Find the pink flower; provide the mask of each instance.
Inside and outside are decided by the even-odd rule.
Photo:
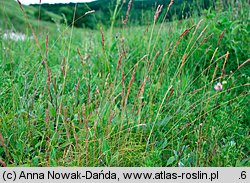
[[[218,91],[222,90],[222,85],[219,81],[219,83],[217,83],[214,87],[215,90]]]

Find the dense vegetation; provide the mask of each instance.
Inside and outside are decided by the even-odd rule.
[[[249,137],[250,113],[249,83],[250,77],[249,64],[250,50],[249,4],[246,0],[228,1],[227,6],[223,6],[223,1],[217,1],[215,10],[213,6],[198,13],[194,10],[184,19],[173,18],[172,22],[166,21],[177,4],[167,4],[155,11],[158,6],[152,5],[145,9],[149,15],[140,25],[135,3],[128,12],[128,5],[119,4],[115,7],[109,6],[110,16],[103,16],[109,21],[93,20],[97,30],[75,28],[66,17],[67,24],[53,23],[34,18],[34,13],[43,20],[43,13],[51,13],[55,19],[59,17],[45,8],[20,6],[15,1],[1,0],[0,68],[0,165],[5,166],[250,166],[250,141]],[[28,37],[24,40],[13,40],[5,34],[10,31],[21,32]],[[73,23],[75,25],[88,17],[97,17],[98,11],[87,14]],[[127,25],[121,20],[122,15],[125,19],[128,13]],[[65,8],[71,11],[71,6]]]
[[[39,13],[41,14],[41,19],[47,21],[54,21],[45,10],[52,12],[56,14],[65,17],[61,19],[62,24],[66,21],[69,25],[73,23],[74,13],[76,19],[83,16],[87,12],[95,9],[96,13],[90,15],[79,19],[74,25],[78,27],[85,27],[93,29],[97,29],[100,25],[108,27],[112,21],[113,16],[112,15],[114,9],[119,5],[117,16],[115,16],[116,21],[116,26],[121,26],[122,18],[126,18],[126,13],[129,2],[129,0],[125,1],[121,0],[117,1],[103,0],[98,0],[88,3],[78,3],[76,7],[74,6],[77,4],[71,3],[66,5],[64,4],[57,4],[53,5],[49,4],[34,4],[33,6],[37,7],[41,6],[41,10],[37,10],[34,17],[38,17]],[[131,11],[130,15],[134,19],[129,20],[131,24],[140,25],[146,25],[150,23],[154,15],[151,13],[156,9],[157,5],[161,4],[167,6],[169,3],[169,1],[163,0],[134,0],[131,7]],[[169,12],[166,20],[181,19],[190,17],[194,14],[201,15],[203,9],[208,9],[212,3],[208,0],[194,1],[196,0],[176,0],[174,4]],[[163,14],[162,16],[159,18],[163,18]]]

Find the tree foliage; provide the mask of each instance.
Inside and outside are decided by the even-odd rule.
[[[68,24],[72,24],[74,17],[74,11],[75,13],[75,18],[77,21],[73,24],[77,27],[84,27],[94,29],[100,27],[97,25],[109,26],[111,22],[111,18],[113,14],[113,10],[115,9],[116,3],[120,2],[118,5],[119,14],[116,18],[116,26],[120,26],[122,24],[122,20],[126,15],[127,10],[129,1],[102,0],[98,0],[93,2],[88,3],[84,3],[54,4],[42,4],[41,7],[46,10],[65,17]],[[170,1],[162,0],[133,0],[129,20],[131,24],[146,25],[152,21],[155,11],[158,5],[164,5],[165,8],[159,18],[163,18],[165,12]],[[167,21],[171,21],[173,19],[181,19],[190,17],[194,13],[200,15],[203,9],[208,9],[212,3],[208,0],[176,0],[173,5],[167,17]],[[95,10],[95,13],[84,16],[86,12],[91,10]],[[39,5],[32,5],[37,7],[41,5]],[[64,22],[63,17],[61,22]]]

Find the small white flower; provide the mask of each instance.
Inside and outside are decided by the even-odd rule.
[[[223,90],[221,89],[223,88],[221,83],[220,82],[218,83],[214,86],[214,89],[217,91]]]
[[[222,80],[222,85],[227,84],[227,81],[225,79],[223,82]]]

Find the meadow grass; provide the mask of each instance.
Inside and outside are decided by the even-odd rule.
[[[14,25],[6,14],[6,22],[2,24],[1,38],[0,97],[0,165],[5,166],[186,166],[249,166],[249,119],[249,16],[249,5],[243,1],[225,12],[208,12],[200,17],[196,16],[185,20],[163,23],[156,17],[149,26],[140,26],[130,25],[128,20],[124,26],[116,29],[113,22],[111,29],[89,30],[78,29],[70,25],[55,25],[39,22],[29,21],[24,10],[21,14],[26,23],[22,30],[28,36],[34,36],[21,42],[3,38],[3,31]],[[214,84],[223,83],[222,90],[214,90]],[[158,12],[166,14],[171,5]]]

